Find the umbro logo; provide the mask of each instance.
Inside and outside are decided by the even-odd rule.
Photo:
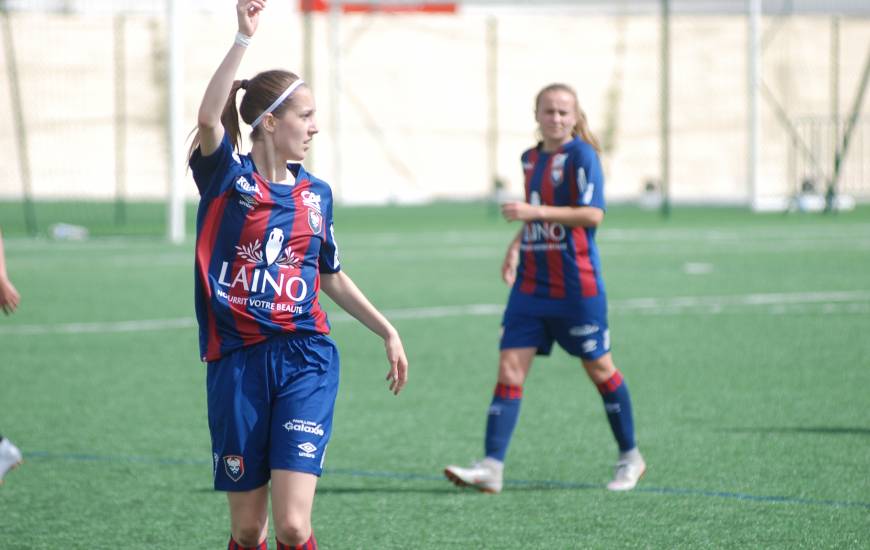
[[[314,452],[317,451],[317,447],[313,444],[309,442],[305,442],[296,446],[303,452],[299,452],[299,456],[310,458],[315,458]]]

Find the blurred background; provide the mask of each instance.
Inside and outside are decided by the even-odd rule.
[[[506,1],[472,0],[452,2],[271,0],[238,78],[278,66],[301,74],[316,93],[320,131],[306,167],[332,185],[339,204],[406,204],[445,200],[493,200],[522,194],[519,154],[535,142],[534,97],[539,88],[554,81],[573,85],[603,148],[608,200],[663,209],[682,204],[738,205],[757,210],[845,210],[870,199],[870,126],[865,112],[870,54],[870,3],[865,1],[729,0],[691,1],[648,0]],[[233,0],[5,0],[2,6],[2,49],[0,81],[0,144],[5,166],[0,175],[0,219],[6,232],[45,233],[53,223],[103,221],[109,233],[165,231],[177,243],[187,234],[196,191],[186,167],[186,153],[198,103],[209,78],[231,44],[236,27]]]

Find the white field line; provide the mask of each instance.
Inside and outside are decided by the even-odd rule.
[[[824,314],[839,313],[870,314],[870,290],[790,293],[764,293],[728,296],[697,296],[662,298],[640,298],[609,301],[610,312],[670,315],[688,310],[694,313],[718,314],[728,307],[765,307],[768,314],[784,314],[796,306],[822,305],[820,312]],[[185,318],[56,324],[37,324],[5,326],[0,325],[0,335],[37,335],[56,334],[117,333],[196,328],[196,320],[192,317]],[[390,319],[415,320],[454,317],[481,316],[501,316],[505,304],[473,304],[384,310],[384,315]],[[345,322],[353,319],[345,312],[337,312],[329,315],[331,322]],[[834,307],[838,304],[858,307]]]

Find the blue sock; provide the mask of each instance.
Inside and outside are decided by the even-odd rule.
[[[499,383],[496,386],[488,414],[485,441],[485,456],[502,462],[504,461],[508,446],[518,419],[522,397],[522,386],[507,385]]]
[[[614,436],[618,444],[620,452],[626,452],[636,447],[630,395],[621,373],[617,370],[611,378],[597,386],[598,390],[602,397],[606,413]]]

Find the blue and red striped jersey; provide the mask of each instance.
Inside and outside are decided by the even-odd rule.
[[[195,299],[202,361],[213,361],[234,350],[261,342],[276,334],[301,332],[328,334],[330,328],[327,317],[318,300],[321,273],[334,273],[341,270],[334,233],[332,193],[329,185],[306,172],[300,164],[287,164],[296,179],[293,185],[271,183],[258,174],[251,158],[234,152],[226,134],[218,150],[204,158],[198,149],[191,155],[190,164],[201,198],[198,210],[195,267]]]
[[[599,257],[595,239],[596,227],[567,227],[554,222],[535,221],[524,224],[520,246],[520,257],[514,291],[519,296],[558,300],[573,300],[597,296],[604,293]],[[525,177],[525,196],[528,203],[538,205],[596,207],[604,210],[604,179],[598,155],[593,147],[576,137],[556,151],[549,153],[543,151],[541,145],[524,152],[521,158]]]

